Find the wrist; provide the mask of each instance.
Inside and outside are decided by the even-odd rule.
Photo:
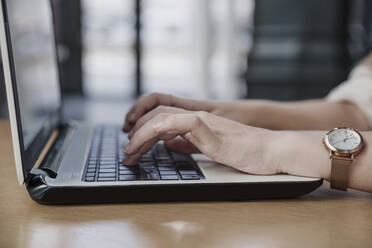
[[[278,168],[283,173],[299,176],[322,178],[329,180],[330,177],[331,165],[329,158],[329,154],[322,143],[322,139],[324,138],[326,132],[320,131],[274,131],[274,138],[270,149],[271,149]]]
[[[215,106],[212,112],[213,113],[220,116],[233,120],[246,125],[264,128],[264,126],[259,126],[259,119],[262,114],[260,100],[239,100],[237,101],[219,101],[215,103]]]

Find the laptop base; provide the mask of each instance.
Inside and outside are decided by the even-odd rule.
[[[124,186],[108,185],[76,187],[77,186],[64,187],[58,186],[48,186],[45,181],[45,175],[34,175],[26,184],[27,189],[29,194],[32,199],[41,204],[87,204],[110,203],[160,202],[213,201],[242,201],[246,200],[295,198],[311,192],[318,188],[322,184],[323,180],[321,179],[313,181],[295,182],[291,182],[233,183],[210,183],[180,184],[154,185],[136,185]]]

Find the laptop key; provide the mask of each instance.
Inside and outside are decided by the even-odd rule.
[[[109,169],[115,169],[116,167],[116,165],[115,164],[111,164],[107,165],[103,164],[103,166],[101,163],[100,168]]]
[[[135,171],[127,170],[121,170],[123,171],[119,171],[119,175],[134,175],[137,173]]]
[[[98,178],[97,181],[114,181],[117,179],[114,177],[112,178]]]
[[[181,173],[181,178],[184,180],[200,180],[200,176],[198,175],[182,175]]]
[[[159,171],[159,173],[161,176],[166,175],[177,175],[177,172],[174,170],[167,170],[163,171]]]
[[[116,163],[116,159],[112,158],[114,159],[110,159],[102,158],[100,162],[101,164],[105,164]]]
[[[116,173],[99,173],[98,177],[101,178],[113,178],[111,177],[115,178],[116,177]]]
[[[158,167],[158,170],[161,171],[175,171],[175,168],[173,167]]]
[[[119,175],[119,180],[122,181],[133,181],[137,179],[138,178],[134,175]]]
[[[93,174],[91,171],[90,173],[86,173],[86,177],[94,177],[95,175],[94,171]]]
[[[179,179],[178,175],[162,175],[161,178],[163,180],[179,180]]]
[[[138,170],[138,166],[129,166],[119,165],[119,170]]]
[[[194,170],[179,170],[179,173],[182,175],[198,175],[198,172]]]
[[[87,177],[86,176],[85,181],[91,182],[95,180],[95,177]]]
[[[105,173],[106,172],[107,173],[114,172],[117,170],[113,169],[100,168],[99,171],[101,173]]]

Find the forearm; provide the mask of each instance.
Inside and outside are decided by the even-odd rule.
[[[277,161],[278,165],[282,172],[293,175],[324,178],[329,181],[331,172],[331,161],[329,157],[329,153],[321,142],[327,132],[321,131],[299,131],[295,132],[287,131],[279,131],[274,132],[276,136],[275,141],[270,145],[272,152],[271,158],[273,162]],[[350,169],[349,180],[349,187],[354,189],[372,192],[372,149],[369,145],[372,141],[372,132],[362,132],[365,146],[361,154],[355,157]]]
[[[225,117],[253,126],[276,130],[327,130],[339,126],[353,127],[359,130],[367,130],[368,126],[366,118],[357,107],[349,103],[335,102],[331,102],[324,100],[312,100],[292,102],[282,102],[262,100],[247,100],[231,103],[222,103],[225,104],[230,104],[230,108],[237,111],[225,111]]]

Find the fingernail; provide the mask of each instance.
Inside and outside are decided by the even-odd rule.
[[[152,127],[157,131],[160,131],[163,126],[163,123],[161,122],[159,122],[157,123]]]
[[[127,131],[127,125],[125,125],[124,127],[123,125],[122,131],[125,132]]]

